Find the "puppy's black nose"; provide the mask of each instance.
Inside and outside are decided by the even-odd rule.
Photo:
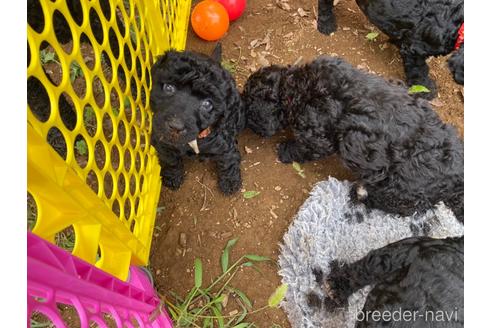
[[[184,130],[185,129],[185,125],[183,121],[179,119],[174,117],[175,118],[171,118],[167,123],[170,129],[180,132]]]

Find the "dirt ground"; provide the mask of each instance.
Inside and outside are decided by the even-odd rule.
[[[167,296],[171,290],[184,296],[193,285],[193,263],[195,258],[201,258],[204,264],[204,281],[208,281],[221,273],[219,260],[222,250],[229,239],[240,237],[231,255],[232,259],[251,253],[268,256],[276,260],[279,253],[279,245],[294,216],[314,185],[331,175],[339,179],[351,179],[351,174],[340,162],[336,156],[303,165],[305,178],[301,177],[292,166],[279,163],[276,159],[275,146],[287,136],[282,134],[270,139],[262,139],[246,129],[239,137],[242,161],[243,191],[260,191],[259,195],[251,199],[244,199],[242,192],[230,197],[223,196],[218,189],[213,162],[186,161],[186,178],[182,187],[175,192],[163,188],[161,195],[151,255],[151,265],[159,292]],[[311,60],[321,54],[335,54],[344,58],[358,68],[366,69],[381,76],[404,79],[402,64],[397,48],[387,42],[388,38],[382,33],[373,41],[367,40],[365,36],[374,29],[352,0],[341,0],[335,8],[338,24],[338,31],[330,36],[321,35],[315,27],[317,0],[290,0],[282,2],[289,5],[290,10],[280,8],[274,0],[250,0],[242,17],[231,24],[228,34],[222,39],[224,60],[229,63],[240,89],[252,71],[266,64],[289,64]],[[463,88],[453,82],[444,58],[433,58],[429,60],[432,76],[436,81],[439,88],[439,95],[432,103],[443,120],[454,125],[462,137],[464,124]],[[244,270],[233,280],[232,285],[244,291],[253,302],[255,308],[263,306],[270,295],[281,282],[277,273],[278,267],[273,263],[260,265],[261,273],[253,270]],[[291,327],[283,311],[279,309],[258,313],[246,319],[260,327]],[[195,36],[190,27],[187,48],[209,54],[216,44],[202,41]],[[179,242],[180,233],[186,234],[185,252]]]

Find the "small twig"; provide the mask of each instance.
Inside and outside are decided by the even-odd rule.
[[[303,59],[303,56],[301,56],[294,62],[293,66],[294,66],[298,65]]]
[[[195,179],[204,189],[204,198],[202,206],[200,210],[201,211],[203,211],[208,210],[206,202],[207,200],[207,190],[210,192],[213,197],[214,197],[214,193],[213,192],[209,187],[202,183],[198,177],[195,177]],[[203,177],[202,178],[203,180]]]

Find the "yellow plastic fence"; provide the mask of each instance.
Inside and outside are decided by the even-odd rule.
[[[27,30],[28,52],[27,74],[28,108],[28,192],[34,200],[37,210],[36,222],[32,232],[54,243],[58,240],[60,233],[71,227],[75,237],[73,254],[124,280],[127,276],[129,264],[145,265],[148,261],[157,204],[161,185],[156,151],[150,146],[151,116],[149,101],[151,85],[150,68],[157,55],[170,48],[183,49],[185,44],[191,0],[28,0],[28,21]]]

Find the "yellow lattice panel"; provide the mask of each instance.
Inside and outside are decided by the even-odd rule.
[[[32,231],[53,243],[57,234],[70,226],[76,235],[72,253],[125,280],[129,264],[147,264],[157,204],[161,185],[156,151],[150,146],[151,118],[149,103],[151,85],[150,68],[155,57],[170,48],[184,49],[191,0],[98,0],[28,0],[28,23],[27,30],[28,52],[27,82],[28,100],[28,190],[37,205],[37,220]]]

